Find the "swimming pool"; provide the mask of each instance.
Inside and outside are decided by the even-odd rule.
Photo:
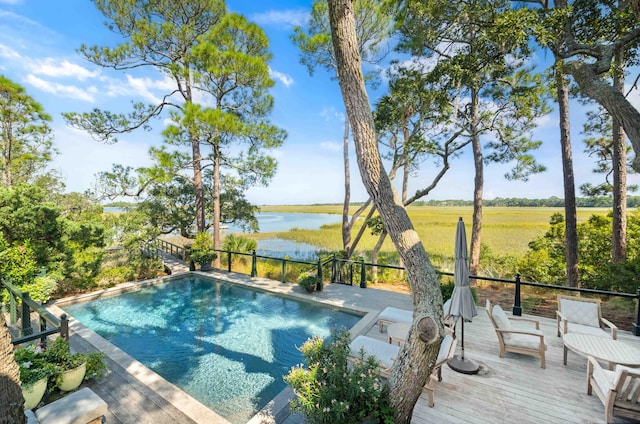
[[[341,327],[350,328],[360,320],[360,316],[311,303],[278,296],[218,280],[193,277],[185,277],[119,295],[66,306],[63,308],[76,319],[232,423],[244,423],[287,386],[282,378],[292,366],[302,362],[302,356],[296,348],[313,335],[328,337],[332,328]]]

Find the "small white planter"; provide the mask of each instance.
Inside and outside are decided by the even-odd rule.
[[[79,387],[83,380],[86,373],[86,363],[84,363],[76,368],[70,370],[64,371],[61,375],[61,380],[58,388],[62,391],[69,391],[74,390]]]
[[[25,400],[24,407],[25,410],[32,409],[36,407],[41,401],[43,397],[47,387],[48,378],[46,377],[38,381],[27,387],[22,386],[22,393]]]

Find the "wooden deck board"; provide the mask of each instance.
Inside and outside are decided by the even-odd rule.
[[[479,306],[478,314],[471,323],[465,323],[465,356],[478,362],[482,366],[479,375],[462,375],[443,366],[443,381],[438,384],[435,391],[435,408],[429,408],[425,394],[421,396],[415,408],[412,423],[535,423],[604,423],[603,406],[597,397],[586,395],[586,359],[570,351],[567,366],[562,365],[562,339],[556,336],[555,320],[539,318],[547,346],[546,369],[541,369],[539,358],[511,353],[500,359],[497,338],[484,309]],[[173,400],[171,395],[157,393],[154,385],[148,386],[144,379],[130,374],[131,364],[122,363],[122,357],[116,356],[116,361],[110,359],[111,374],[101,381],[88,383],[109,405],[108,423],[145,423],[154,424],[209,423],[191,417],[186,412],[178,394]],[[313,298],[324,303],[364,312],[379,311],[388,305],[411,310],[411,296],[386,291],[339,285],[329,285],[321,292],[310,295],[302,292],[297,286],[270,280],[223,272],[212,272],[213,276],[258,288],[305,299]],[[387,342],[387,334],[379,332],[374,319],[359,327],[363,333]],[[640,338],[620,330],[618,340],[640,348]],[[91,343],[73,334],[73,344],[80,350],[94,349]],[[296,414],[276,421],[281,424],[298,424],[303,420]],[[616,417],[615,423],[630,423],[634,421]],[[255,419],[251,422],[269,422]],[[460,354],[461,342],[456,353]]]

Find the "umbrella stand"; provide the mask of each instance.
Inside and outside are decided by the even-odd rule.
[[[464,354],[464,318],[462,319],[461,338],[461,356],[456,355],[452,359],[448,361],[448,366],[454,371],[466,374],[477,374],[479,371],[479,365],[474,361],[469,359],[465,359]]]

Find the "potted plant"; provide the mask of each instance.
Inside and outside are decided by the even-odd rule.
[[[191,246],[190,260],[200,265],[200,270],[205,271],[211,270],[211,262],[218,257],[213,248],[213,241],[210,235],[204,232],[199,232],[196,236],[194,241]]]
[[[86,378],[98,378],[106,375],[106,365],[104,361],[104,355],[100,352],[95,352],[87,354],[83,353],[71,353],[69,341],[59,336],[51,343],[43,353],[45,360],[59,368],[53,386],[63,391],[68,391],[76,389],[82,382]]]
[[[303,273],[298,276],[297,280],[297,284],[308,292],[310,293],[314,291],[320,279],[317,275],[310,273]]]
[[[14,350],[14,358],[19,367],[22,392],[25,402],[24,406],[25,410],[35,408],[40,402],[45,394],[49,377],[55,375],[58,371],[57,367],[47,362],[41,353],[41,349],[33,345],[28,345]]]

